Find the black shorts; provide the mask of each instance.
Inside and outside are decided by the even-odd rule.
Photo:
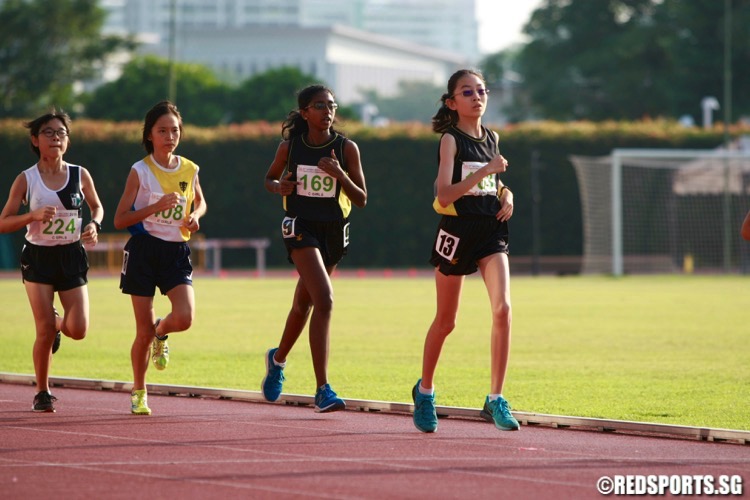
[[[291,256],[292,250],[307,247],[317,247],[320,252],[326,267],[337,265],[346,253],[349,242],[349,224],[348,219],[332,221],[312,221],[303,219],[299,217],[287,217],[282,220],[282,237],[288,253],[288,262],[293,263]]]
[[[53,285],[54,291],[65,291],[87,285],[87,273],[89,266],[87,254],[80,241],[62,245],[48,246],[35,245],[26,241],[22,249],[20,261],[23,281]]]
[[[478,268],[478,261],[486,256],[498,253],[508,253],[508,223],[499,221],[493,216],[443,216],[438,227],[430,261],[443,275],[467,275],[476,272]]]
[[[165,241],[147,234],[139,234],[131,237],[125,245],[120,283],[120,287],[123,293],[131,295],[150,297],[155,296],[155,288],[158,286],[162,295],[166,295],[168,291],[181,284],[192,285],[192,275],[193,269],[190,258],[191,250],[186,242],[175,242]]]

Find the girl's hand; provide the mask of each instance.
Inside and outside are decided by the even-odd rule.
[[[513,213],[514,206],[513,199],[513,193],[508,189],[504,189],[500,198],[501,207],[496,215],[496,219],[502,222],[506,221],[510,219]]]
[[[317,166],[326,173],[331,176],[339,180],[345,175],[344,171],[341,167],[334,150],[331,150],[331,156],[321,158]]]
[[[53,206],[46,206],[37,209],[31,212],[32,220],[37,221],[46,222],[50,222],[54,217],[56,213],[56,208]]]
[[[172,192],[163,195],[153,206],[154,212],[159,212],[176,207],[179,203],[180,199],[180,195],[176,192]]]
[[[93,246],[98,243],[98,232],[95,225],[92,223],[90,223],[85,226],[84,231],[81,235],[82,240],[84,245]]]
[[[506,171],[509,164],[507,160],[501,155],[497,155],[486,165],[487,175],[492,174],[498,173],[502,173]]]
[[[278,181],[276,193],[277,193],[283,196],[291,195],[296,189],[296,187],[300,182],[290,180],[292,173],[288,171],[285,176]]]
[[[183,226],[188,229],[192,233],[197,232],[200,228],[199,217],[191,213],[185,221],[184,220]]]

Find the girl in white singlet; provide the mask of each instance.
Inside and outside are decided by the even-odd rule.
[[[87,284],[88,259],[83,244],[93,245],[97,243],[103,217],[103,210],[91,176],[85,168],[65,162],[63,157],[70,143],[70,119],[66,113],[52,111],[27,123],[33,151],[40,158],[37,163],[17,176],[10,190],[9,196],[0,216],[0,233],[8,233],[26,227],[25,243],[21,255],[21,267],[23,280],[35,321],[36,331],[33,353],[37,389],[32,408],[35,412],[54,412],[55,397],[50,393],[48,380],[52,356],[60,346],[61,333],[74,340],[84,339],[89,325],[89,304]],[[84,223],[81,215],[84,200],[89,207],[91,219]],[[63,315],[59,315],[54,306],[55,291],[62,305]],[[19,211],[23,204],[28,210]]]

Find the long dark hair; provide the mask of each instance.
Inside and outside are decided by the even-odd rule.
[[[447,86],[447,92],[441,96],[442,105],[432,118],[432,128],[434,132],[443,133],[458,122],[458,114],[455,110],[451,110],[446,104],[446,101],[454,96],[458,82],[461,78],[467,75],[475,75],[484,82],[484,77],[479,71],[470,69],[462,69],[457,71],[449,78]]]
[[[63,111],[53,108],[47,113],[28,122],[24,123],[24,127],[30,129],[30,136],[38,137],[42,126],[54,119],[60,120],[68,133],[70,133],[71,120],[68,114]],[[40,149],[31,142],[31,148],[38,158],[40,156]]]
[[[335,98],[334,92],[329,88],[321,84],[315,84],[304,88],[298,92],[297,99],[297,109],[290,111],[287,117],[282,124],[282,138],[286,140],[306,134],[309,130],[309,124],[302,116],[299,110],[304,109],[309,106],[315,96],[322,92],[328,92]],[[330,131],[337,134],[344,135],[334,128],[332,124]],[[335,117],[333,123],[336,122]]]
[[[157,103],[148,111],[145,117],[144,122],[142,140],[142,144],[148,153],[151,154],[154,152],[154,148],[153,144],[149,138],[152,129],[158,119],[162,116],[170,113],[176,116],[179,125],[180,137],[182,137],[183,131],[182,118],[176,106],[168,100],[164,100]]]

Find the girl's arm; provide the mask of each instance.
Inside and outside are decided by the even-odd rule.
[[[746,240],[750,241],[750,212],[749,210],[743,222],[741,229],[741,234],[744,240]]]
[[[365,179],[361,162],[360,154],[357,144],[350,140],[346,140],[344,152],[345,158],[345,162],[348,168],[348,175],[342,171],[342,177],[338,179],[342,184],[342,188],[355,206],[362,208],[366,207],[367,197],[367,193]]]
[[[281,178],[286,167],[289,150],[289,141],[282,141],[277,149],[275,157],[266,174],[264,185],[266,190],[271,193],[276,193],[284,196],[292,194],[298,183],[294,181],[290,181],[291,173],[290,171],[283,179]]]
[[[27,187],[26,177],[23,172],[17,176],[12,185],[5,205],[0,215],[0,233],[9,233],[20,229],[34,221],[50,220],[54,215],[56,211],[55,207],[49,206],[42,207],[30,212],[22,214],[18,214],[21,205],[25,199]]]
[[[194,232],[198,231],[200,227],[199,219],[207,212],[207,205],[203,194],[198,175],[196,173],[194,189],[195,194],[193,202],[193,210],[186,219],[184,225],[189,231]]]
[[[133,210],[133,205],[137,196],[140,184],[139,178],[137,172],[133,169],[131,169],[122,195],[117,207],[114,218],[114,224],[116,229],[124,229],[142,221],[152,214],[165,210],[173,208],[179,203],[180,195],[177,193],[168,193],[163,195],[160,200],[153,204],[137,210]]]
[[[91,218],[101,224],[104,214],[104,210],[94,184],[93,179],[87,169],[81,167],[82,173],[82,190],[86,201],[91,213]],[[81,237],[85,243],[95,245],[98,241],[98,231],[96,225],[92,223],[88,223],[84,228]]]

